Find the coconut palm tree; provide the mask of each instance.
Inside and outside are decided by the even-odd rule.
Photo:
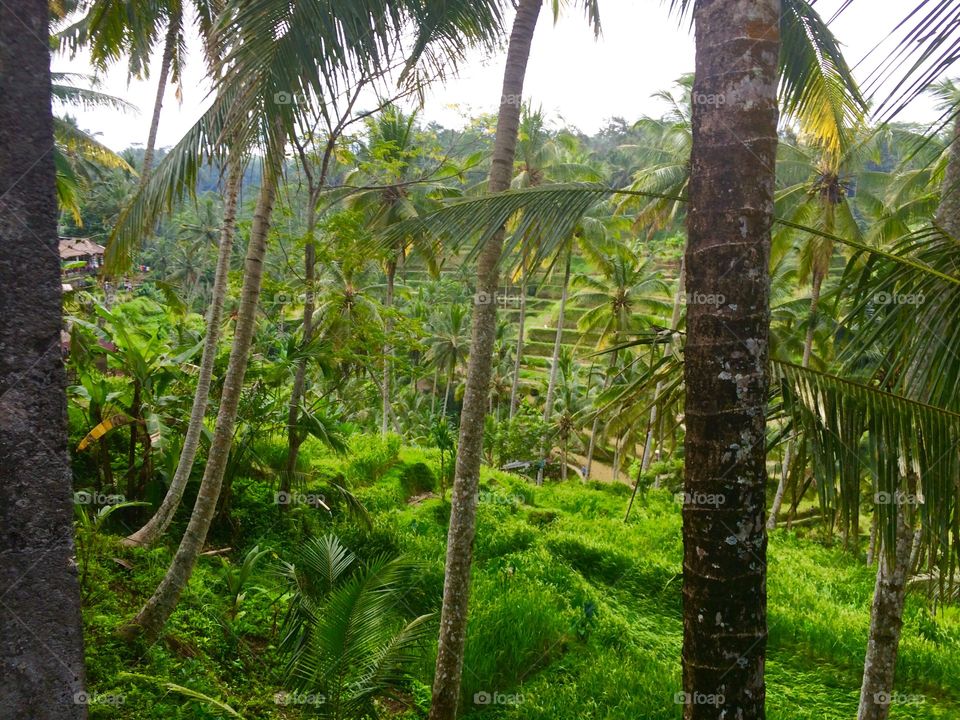
[[[685,283],[691,297],[723,295],[723,303],[688,302],[684,371],[686,390],[685,489],[690,497],[709,492],[727,499],[722,509],[686,502],[683,509],[684,575],[683,691],[686,697],[715,696],[717,704],[685,703],[684,720],[699,720],[728,714],[764,718],[765,687],[763,674],[766,635],[765,436],[769,294],[768,270],[777,141],[778,107],[776,93],[778,71],[780,4],[774,0],[747,3],[736,0],[703,0],[694,9],[696,53]],[[725,98],[725,103],[695,102],[697,98]],[[744,38],[757,51],[743,55]],[[725,179],[722,187],[715,180],[722,173]]]
[[[450,304],[444,313],[438,313],[431,322],[430,335],[427,342],[429,347],[429,359],[437,371],[444,371],[446,378],[441,411],[441,417],[446,417],[451,389],[459,368],[465,365],[468,357],[469,345],[468,325],[469,315],[466,307],[459,304]]]
[[[573,297],[578,306],[587,308],[578,321],[578,329],[583,335],[597,337],[595,350],[609,350],[609,359],[602,390],[607,390],[615,377],[620,357],[619,347],[629,336],[640,333],[654,325],[664,326],[662,319],[667,313],[667,287],[653,267],[652,263],[627,246],[621,245],[608,256],[597,258],[602,277],[583,275],[575,279],[574,285],[579,288]],[[586,460],[586,476],[589,478],[600,427],[599,412],[593,420]]]
[[[0,582],[4,589],[0,612],[0,702],[6,714],[20,717],[85,719],[87,707],[76,699],[83,696],[84,670],[80,600],[74,556],[71,474],[67,453],[66,377],[60,352],[62,323],[60,266],[57,236],[56,169],[50,148],[54,145],[48,30],[50,7],[46,0],[0,4],[0,183],[0,231],[4,237],[5,255],[0,271],[5,320],[0,326],[0,413],[18,421],[6,424],[0,443],[4,479],[0,486]]]
[[[231,103],[225,108],[225,135],[242,148],[257,144],[264,148],[263,173],[248,246],[235,334],[213,437],[198,495],[187,529],[164,579],[136,617],[124,629],[124,634],[156,637],[175,608],[182,590],[186,587],[212,521],[228,460],[256,317],[268,231],[286,143],[298,118],[298,103],[278,102],[278,93],[296,91],[297,96],[324,97],[338,81],[349,81],[357,65],[367,67],[380,65],[378,50],[401,38],[406,21],[417,21],[418,33],[407,68],[412,71],[429,45],[437,52],[456,56],[472,43],[489,41],[499,28],[497,8],[483,3],[401,4],[387,8],[379,3],[369,9],[372,16],[381,18],[371,33],[368,13],[358,14],[355,1],[331,27],[329,10],[305,3],[283,3],[267,18],[258,8],[240,4],[230,9],[217,29],[217,46],[224,49],[224,66],[218,103],[229,97]],[[304,64],[324,70],[316,75],[306,76],[301,72]],[[286,18],[273,27],[277,14]]]
[[[84,16],[57,34],[58,45],[75,55],[82,48],[89,49],[91,62],[98,71],[103,71],[126,55],[129,78],[148,79],[150,71],[151,57],[159,44],[161,49],[156,95],[140,175],[141,186],[148,181],[151,173],[162,106],[168,83],[179,84],[185,57],[188,11],[194,14],[211,69],[216,65],[212,39],[213,26],[224,5],[224,0],[163,0],[159,3],[146,0],[81,0],[75,9]]]

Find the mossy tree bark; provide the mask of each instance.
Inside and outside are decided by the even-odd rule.
[[[438,649],[429,720],[454,720],[459,700],[466,634],[471,569],[485,413],[489,391],[496,326],[496,296],[504,235],[502,229],[488,240],[480,252],[477,263],[477,282],[472,324],[472,336],[452,493]],[[528,58],[543,0],[519,0],[508,48],[488,188],[491,193],[503,192],[510,187],[520,116],[520,103]]]
[[[688,303],[685,357],[686,403],[683,605],[684,617],[683,680],[684,720],[730,717],[752,720],[765,718],[764,670],[766,645],[765,414],[768,387],[769,257],[774,195],[778,113],[777,99],[780,1],[776,0],[698,0],[695,7],[696,64],[693,103],[686,281],[691,296],[723,296],[721,304]],[[724,499],[722,503],[696,502],[699,497]]]
[[[79,591],[73,541],[73,501],[67,449],[66,379],[61,354],[61,282],[58,243],[48,33],[49,6],[46,0],[21,0],[15,3],[0,3],[0,239],[3,249],[0,268],[0,416],[4,419],[0,440],[0,715],[35,720],[77,720],[88,716],[83,699],[83,655]]]

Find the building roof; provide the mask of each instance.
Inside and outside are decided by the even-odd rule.
[[[90,256],[102,256],[105,251],[104,247],[86,238],[67,238],[61,237],[59,240],[59,253],[62,260],[68,260],[81,257]]]

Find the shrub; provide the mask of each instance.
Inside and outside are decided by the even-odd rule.
[[[409,498],[413,496],[433,491],[436,486],[436,478],[429,466],[422,462],[415,462],[404,467],[400,476],[400,483],[405,498]]]
[[[400,449],[400,437],[395,435],[388,435],[384,440],[378,436],[358,435],[351,440],[351,458],[346,470],[345,475],[348,482],[353,485],[366,485],[374,483],[381,479],[390,468],[397,462]]]

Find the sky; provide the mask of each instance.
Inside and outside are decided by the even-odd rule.
[[[596,41],[582,13],[573,3],[555,25],[547,2],[533,42],[524,95],[535,107],[540,106],[559,125],[569,125],[592,134],[617,115],[631,121],[645,115],[660,116],[665,105],[651,97],[658,90],[669,89],[676,79],[694,69],[694,42],[687,23],[680,27],[659,0],[601,0],[602,36]],[[505,53],[488,56],[477,51],[462,64],[458,76],[428,90],[420,118],[453,127],[462,126],[465,115],[497,111]],[[147,81],[127,81],[126,67],[121,62],[100,78],[99,91],[122,97],[139,108],[140,112],[124,114],[109,109],[69,110],[83,128],[98,134],[100,141],[115,150],[145,143],[156,90],[155,76]],[[884,40],[902,18],[906,8],[901,0],[857,0],[831,25],[857,78],[863,79],[884,56]],[[178,101],[175,87],[166,91],[158,138],[158,148],[174,145],[210,102],[198,37],[188,43],[189,56]],[[912,103],[897,119],[913,122],[933,122],[937,116],[933,101],[923,96]],[[56,55],[52,65],[54,71],[92,73],[87,58]],[[823,17],[831,18],[843,0],[818,0],[816,7]]]

